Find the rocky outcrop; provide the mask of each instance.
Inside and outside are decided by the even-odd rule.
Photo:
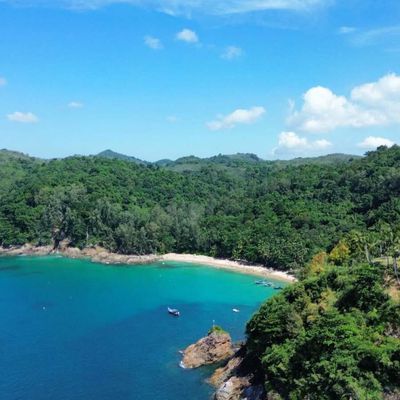
[[[264,389],[262,377],[258,375],[257,370],[258,370],[257,366],[254,362],[246,353],[246,349],[244,346],[222,367],[217,369],[209,380],[209,383],[216,387],[216,391],[214,397],[215,400],[267,400],[268,398]]]
[[[217,390],[214,397],[215,400],[265,400],[264,390],[262,385],[252,385],[249,377],[241,377],[233,376],[221,385]]]
[[[105,264],[125,264],[130,265],[154,263],[161,260],[162,257],[155,255],[125,255],[112,253],[101,247],[97,246],[80,249],[81,248],[71,247],[69,241],[61,241],[57,248],[50,246],[35,246],[31,244],[27,244],[17,247],[10,247],[6,248],[0,247],[0,255],[19,256],[17,255],[40,256],[55,254],[60,254],[67,257],[76,259],[83,258],[90,258],[93,262],[97,262]]]
[[[244,359],[236,354],[235,356],[230,359],[226,365],[217,369],[208,381],[211,385],[217,388],[223,385],[224,382],[228,381],[231,376],[235,373]]]
[[[36,256],[40,256],[47,255],[51,254],[54,250],[52,246],[36,246],[29,244],[25,244],[25,245],[17,247],[10,247],[6,248],[0,247],[0,255],[6,255],[13,256],[24,255],[31,256],[29,255]]]
[[[127,255],[112,253],[101,247],[97,246],[90,248],[86,248],[82,250],[82,256],[91,258],[92,261],[107,264],[124,264],[131,265],[142,264],[146,264],[153,263],[158,261],[162,258],[156,255]]]
[[[112,253],[105,249],[99,246],[87,247],[82,249],[66,246],[61,246],[58,251],[61,254],[70,258],[90,258],[94,262],[106,264],[121,264],[132,265],[153,263],[159,261],[160,257],[156,255],[127,255]]]
[[[225,365],[216,370],[208,382],[216,388],[214,396],[214,400],[267,400],[262,380],[257,373],[258,368],[253,359],[247,356],[245,346],[241,346],[235,354],[230,335],[218,327],[214,327],[207,336],[201,339],[196,343],[188,347],[183,353],[183,359],[180,365],[185,368],[196,368],[205,365],[226,361]]]
[[[201,339],[196,343],[185,349],[183,353],[183,359],[180,365],[185,368],[195,368],[206,365],[217,363],[223,361],[232,356],[234,352],[230,335],[222,330],[216,330],[214,329],[205,337]]]

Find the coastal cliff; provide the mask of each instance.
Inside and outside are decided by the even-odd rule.
[[[264,389],[263,380],[257,360],[252,359],[247,355],[245,346],[241,346],[239,350],[229,359],[225,365],[217,369],[209,380],[209,383],[216,388],[214,396],[214,400],[273,400],[273,397],[267,397]]]
[[[245,346],[241,346],[235,351],[229,334],[218,327],[214,327],[207,336],[186,348],[183,352],[183,358],[181,362],[181,366],[188,369],[225,362],[225,364],[216,369],[214,373],[207,382],[216,388],[214,396],[214,400],[261,400],[274,399],[266,396],[262,382],[262,375],[258,374],[261,370],[258,366],[257,360],[251,358],[247,355]]]

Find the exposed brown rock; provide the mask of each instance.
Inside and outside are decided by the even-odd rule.
[[[231,338],[229,334],[225,332],[214,331],[194,344],[189,346],[183,353],[182,367],[187,368],[196,368],[205,365],[213,364],[225,360],[233,355],[233,350]]]
[[[79,248],[71,247],[66,247],[60,252],[65,256],[71,258],[82,258],[82,252]]]
[[[243,358],[239,356],[235,355],[234,357],[230,359],[226,365],[217,369],[211,377],[208,382],[213,386],[218,388],[220,386],[226,381],[230,378],[240,365],[243,360]]]
[[[221,385],[217,390],[214,397],[215,400],[265,400],[265,393],[264,389],[262,385],[251,385],[251,379],[249,376],[243,377],[233,376]]]
[[[105,249],[99,246],[86,248],[82,249],[71,247],[70,248],[68,240],[64,240],[59,243],[56,249],[52,246],[36,246],[29,244],[17,247],[10,247],[6,248],[0,247],[0,255],[7,255],[11,256],[22,255],[31,255],[40,256],[52,254],[60,254],[70,258],[90,258],[93,262],[97,262],[105,264],[125,264],[130,265],[154,263],[162,259],[156,255],[126,255],[111,253]]]
[[[56,247],[59,251],[63,252],[69,249],[69,247],[71,243],[71,241],[67,239],[63,239],[65,240],[60,241]]]
[[[237,400],[242,399],[243,392],[246,388],[250,387],[250,383],[248,377],[242,377],[232,376],[220,386],[217,390],[215,394],[215,400]]]
[[[0,255],[7,255],[11,256],[24,255],[29,255],[27,256],[33,255],[38,256],[51,254],[53,251],[53,247],[51,246],[42,246],[38,247],[30,244],[24,244],[26,245],[15,247],[10,247],[6,248],[0,247]]]
[[[228,362],[222,367],[217,369],[208,382],[217,388],[214,397],[215,400],[267,400],[263,384],[262,376],[258,373],[259,369],[257,363],[251,357],[247,355],[245,346],[242,346]]]

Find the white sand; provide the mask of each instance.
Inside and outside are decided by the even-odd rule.
[[[286,272],[275,270],[258,265],[248,265],[236,261],[221,259],[200,255],[186,254],[181,254],[170,253],[158,257],[163,261],[171,261],[184,262],[205,265],[227,270],[269,278],[271,278],[283,281],[294,282],[298,279]]]

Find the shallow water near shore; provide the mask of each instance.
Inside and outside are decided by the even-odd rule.
[[[180,350],[205,335],[214,321],[230,332],[234,340],[243,339],[246,322],[264,300],[277,292],[273,289],[254,285],[255,277],[206,267],[173,262],[131,267],[102,265],[83,260],[75,260],[59,257],[0,257],[0,370],[0,391],[2,400],[28,399],[33,400],[104,400],[108,399],[175,400],[208,400],[213,390],[204,381],[210,369],[186,370],[179,368]],[[170,317],[166,311],[167,305],[181,310],[181,318]],[[240,308],[239,313],[232,312],[232,308]]]

